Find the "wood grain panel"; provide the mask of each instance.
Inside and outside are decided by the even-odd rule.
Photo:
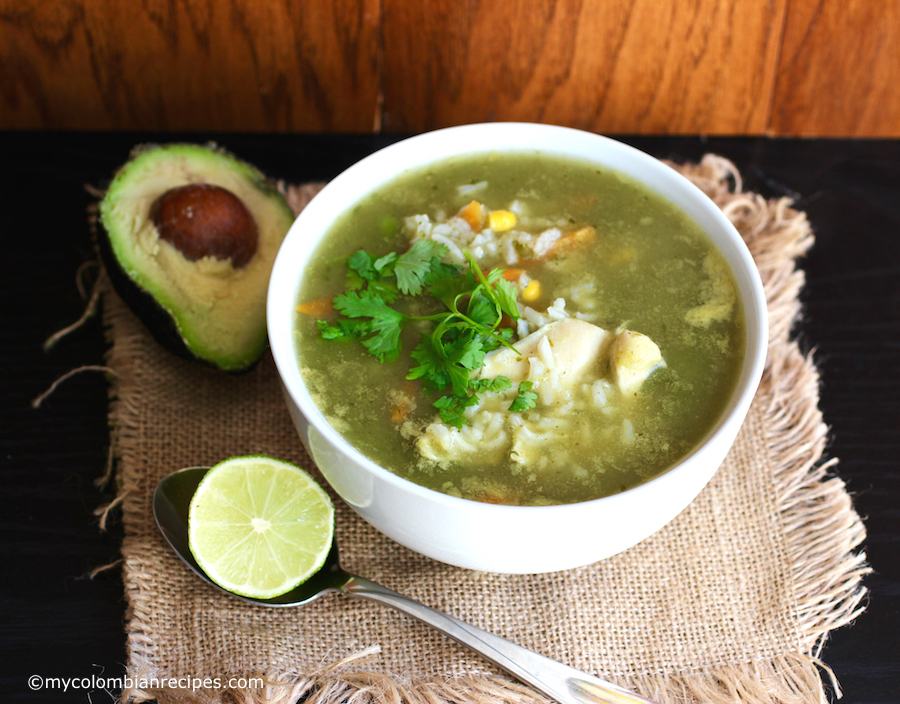
[[[334,0],[327,2],[185,0],[0,0],[0,111],[4,128],[210,130],[290,130],[371,131],[378,101],[378,42],[379,0]]]
[[[900,2],[893,0],[264,0],[0,0],[0,129],[104,129],[280,131],[414,131],[483,120],[530,120],[564,124],[612,134],[765,134],[899,137],[900,133]]]
[[[611,133],[762,133],[767,127],[786,0],[692,0],[518,0],[511,2],[440,0],[383,0],[385,129],[399,131],[414,131],[480,120],[539,120]]]
[[[772,133],[788,135],[870,136],[900,137],[900,77],[900,3],[894,0],[791,0],[786,22],[780,66],[777,79],[771,124]]]

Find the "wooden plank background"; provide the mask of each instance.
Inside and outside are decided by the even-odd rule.
[[[900,127],[900,0],[228,0],[0,0],[0,129],[313,131],[318,132],[415,132],[448,125],[489,120],[530,120],[569,125],[609,134],[748,134],[899,137]]]

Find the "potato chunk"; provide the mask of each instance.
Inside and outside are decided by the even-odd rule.
[[[643,383],[653,371],[664,363],[659,347],[646,335],[628,330],[622,330],[611,344],[610,355],[611,367],[614,380],[623,394],[632,394],[638,391]]]

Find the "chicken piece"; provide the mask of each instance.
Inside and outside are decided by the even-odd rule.
[[[610,359],[612,374],[614,380],[623,394],[632,394],[637,393],[644,382],[654,370],[665,364],[659,347],[646,335],[628,330],[622,330],[612,343],[610,350]]]
[[[559,374],[560,380],[568,386],[577,382],[592,367],[600,374],[600,361],[605,355],[611,335],[608,331],[577,318],[568,318],[547,324],[515,343],[516,351],[508,348],[501,348],[487,354],[479,374],[480,378],[493,378],[501,375],[509,378],[514,385],[528,378],[530,367],[529,358],[537,357],[550,366],[545,358],[548,342],[553,365]]]

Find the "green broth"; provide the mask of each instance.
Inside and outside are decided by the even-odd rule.
[[[453,215],[474,199],[495,210],[522,204],[529,222],[545,227],[593,226],[598,236],[591,246],[551,256],[529,268],[529,275],[540,282],[541,297],[527,304],[539,310],[564,297],[568,313],[578,313],[606,331],[626,328],[648,335],[660,348],[666,364],[652,373],[634,397],[623,400],[615,413],[576,408],[566,416],[566,435],[548,444],[547,452],[558,460],[531,465],[500,460],[482,463],[425,460],[417,450],[409,429],[425,427],[434,420],[433,398],[422,395],[401,426],[394,417],[398,393],[408,388],[409,354],[420,332],[414,325],[404,333],[404,351],[396,362],[381,364],[357,343],[321,340],[314,317],[298,314],[296,324],[298,360],[314,401],[336,429],[363,454],[401,476],[427,487],[472,499],[515,504],[555,504],[583,501],[619,492],[659,475],[692,451],[713,428],[728,403],[740,371],[745,343],[743,313],[732,274],[699,226],[675,206],[625,176],[586,163],[532,152],[479,155],[449,160],[401,176],[379,188],[337,218],[313,256],[304,277],[299,302],[334,296],[347,289],[346,258],[362,248],[376,256],[409,248],[409,234],[401,225],[410,215],[427,214],[434,220]],[[517,266],[487,259],[483,268]],[[475,189],[461,193],[460,185]]]

